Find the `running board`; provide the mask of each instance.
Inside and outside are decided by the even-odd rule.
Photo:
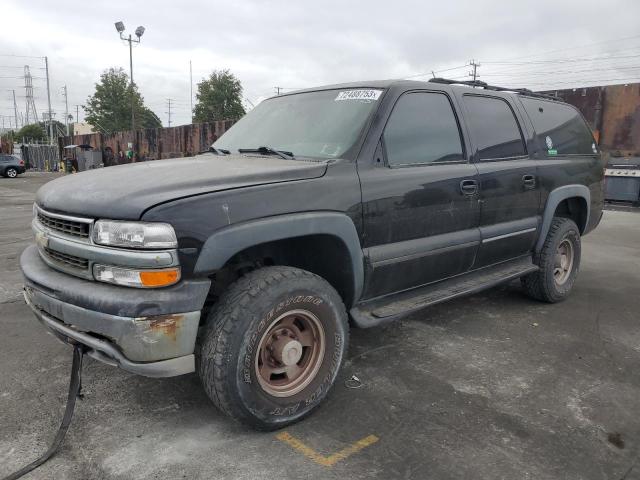
[[[539,270],[538,266],[532,263],[532,257],[528,256],[467,273],[433,284],[371,300],[355,307],[350,310],[351,317],[356,325],[361,328],[367,328],[398,319],[423,308],[461,296],[475,293]]]

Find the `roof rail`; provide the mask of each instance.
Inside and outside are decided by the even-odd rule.
[[[563,101],[560,98],[553,96],[535,92],[525,88],[511,88],[489,85],[485,82],[477,80],[455,80],[443,78],[432,78],[427,81],[432,83],[436,83],[453,85],[456,84],[474,87],[478,87],[487,90],[512,92],[532,97],[548,99],[546,100]]]

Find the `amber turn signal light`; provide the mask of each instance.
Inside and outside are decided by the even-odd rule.
[[[179,280],[180,272],[178,268],[173,268],[171,269],[159,270],[141,271],[139,272],[141,284],[146,287],[159,287],[171,285],[175,283]]]

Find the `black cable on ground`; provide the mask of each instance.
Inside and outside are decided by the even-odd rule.
[[[76,398],[80,396],[81,386],[82,363],[85,346],[75,343],[73,351],[73,358],[69,388],[65,412],[62,421],[55,438],[49,449],[40,457],[28,465],[0,480],[15,480],[30,472],[43,464],[53,456],[59,449],[62,444],[72,419],[76,402]]]

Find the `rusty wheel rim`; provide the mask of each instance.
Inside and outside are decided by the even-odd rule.
[[[284,313],[274,320],[264,333],[259,344],[255,359],[255,373],[260,385],[265,392],[276,397],[288,397],[300,392],[315,378],[322,363],[325,347],[325,335],[323,326],[317,316],[306,310],[293,310]]]
[[[557,249],[554,260],[554,278],[557,285],[564,285],[570,276],[572,271],[574,260],[574,253],[573,245],[570,240],[565,238],[560,244]]]

